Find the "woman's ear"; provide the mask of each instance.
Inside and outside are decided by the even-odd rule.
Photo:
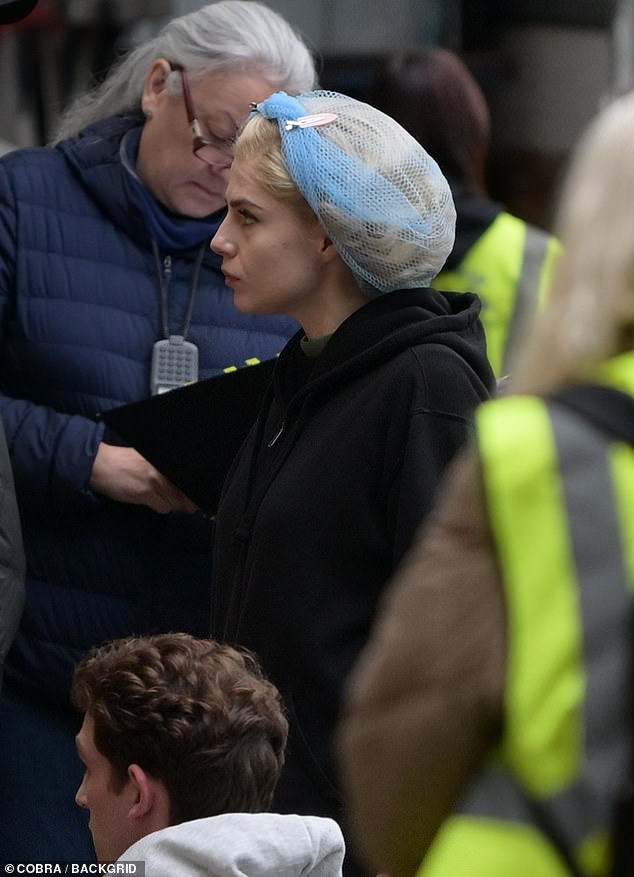
[[[167,79],[172,70],[170,63],[165,58],[159,58],[153,62],[145,81],[142,97],[142,109],[147,118],[151,118],[159,102],[166,95],[166,85]]]
[[[321,255],[326,261],[330,261],[334,258],[339,258],[339,254],[333,241],[324,233],[321,240]]]

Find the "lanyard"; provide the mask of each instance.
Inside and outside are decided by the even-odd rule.
[[[182,327],[180,333],[172,333],[169,325],[167,284],[163,272],[157,242],[152,238],[152,245],[160,288],[161,319],[164,338],[154,343],[152,354],[151,365],[150,388],[152,395],[159,394],[198,380],[198,347],[185,339],[190,327],[201,268],[206,245],[202,245],[196,259],[188,303]],[[171,257],[167,256],[170,262],[165,264],[165,271],[171,271]]]
[[[160,291],[161,315],[162,330],[164,338],[168,338],[172,335],[177,335],[185,339],[190,327],[203,259],[207,245],[203,244],[198,253],[195,264],[188,303],[181,331],[173,334],[170,330],[168,314],[168,289],[156,240],[152,238],[152,245]],[[171,257],[167,257],[170,261],[167,270],[171,271]]]

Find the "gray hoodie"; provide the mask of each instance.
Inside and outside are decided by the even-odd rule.
[[[256,877],[341,877],[345,847],[341,830],[335,821],[323,817],[261,813],[231,813],[185,822],[153,833],[136,842],[119,858],[119,862],[145,862],[145,877]]]

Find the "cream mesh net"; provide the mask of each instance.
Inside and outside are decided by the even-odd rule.
[[[277,120],[282,140],[283,153],[290,175],[337,247],[342,258],[352,271],[362,289],[373,294],[399,289],[428,286],[442,267],[453,246],[455,226],[455,210],[449,186],[436,163],[416,140],[393,119],[369,105],[335,92],[312,91],[293,98],[280,91],[257,106],[257,111],[268,118]],[[322,124],[304,126],[306,115],[336,113],[336,119]]]

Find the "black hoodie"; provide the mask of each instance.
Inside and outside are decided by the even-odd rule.
[[[491,393],[495,381],[487,360],[477,296],[420,289],[389,293],[372,300],[345,320],[316,359],[309,360],[301,350],[301,332],[282,350],[264,409],[228,475],[217,516],[212,620],[214,637],[251,648],[260,656],[266,673],[282,690],[292,725],[289,751],[274,810],[341,816],[330,746],[343,681],[366,639],[379,595],[429,509],[444,468],[465,440],[474,407]]]

